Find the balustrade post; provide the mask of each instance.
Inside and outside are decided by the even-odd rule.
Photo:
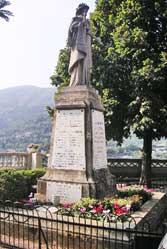
[[[32,167],[32,153],[26,153],[28,154],[27,161],[27,165],[26,169],[31,169]]]
[[[40,168],[42,167],[42,158],[44,156],[40,153],[36,152],[31,154],[32,158],[32,160],[31,169]]]

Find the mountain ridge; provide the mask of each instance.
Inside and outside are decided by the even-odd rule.
[[[42,149],[48,149],[49,145],[50,136],[51,124],[49,117],[46,110],[46,105],[53,106],[54,104],[54,96],[55,88],[43,88],[31,85],[25,85],[23,86],[18,86],[9,88],[1,89],[0,92],[0,151],[16,150],[17,151],[25,151],[29,143],[39,143]]]

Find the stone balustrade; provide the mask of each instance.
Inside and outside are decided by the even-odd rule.
[[[6,168],[25,169],[31,169],[43,167],[43,158],[45,155],[41,153],[35,152],[36,153],[22,152],[0,152],[0,169],[1,167]]]
[[[45,154],[37,152],[29,153],[31,152],[0,152],[0,168],[3,167],[9,167],[21,169],[31,169],[35,168],[46,167],[47,165],[47,157]],[[127,176],[140,176],[141,159],[130,159],[112,158],[108,158],[108,166],[113,175],[119,176],[123,176],[124,174]],[[156,175],[160,172],[160,175],[166,173],[167,163],[167,158],[166,160],[158,159],[153,159],[152,162],[152,173]]]
[[[108,168],[109,168],[111,173],[117,177],[140,177],[142,160],[140,159],[136,159],[118,158],[108,158]],[[161,177],[159,178],[166,176],[167,168],[167,159],[152,159],[151,166],[151,174],[153,178],[156,177]]]

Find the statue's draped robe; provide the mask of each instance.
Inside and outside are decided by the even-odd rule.
[[[88,20],[84,20],[86,21],[84,23],[82,15],[81,17],[77,16],[78,17],[74,17],[70,26],[69,31],[68,39],[68,43],[71,48],[71,53],[69,67],[69,73],[71,76],[70,82],[70,86],[83,85],[89,85],[90,83],[90,70],[92,65],[91,44],[90,25]]]

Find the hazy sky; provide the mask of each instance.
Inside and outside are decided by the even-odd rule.
[[[53,74],[57,61],[59,50],[65,46],[68,32],[68,28],[72,17],[75,16],[75,11],[78,5],[83,0],[46,0],[48,1],[40,0],[10,0],[11,4],[7,9],[12,11],[15,17],[11,17],[9,23],[0,18],[0,89],[21,85],[34,85],[42,87],[50,87],[50,76]],[[94,4],[95,0],[85,0],[84,2],[88,4],[90,8],[89,13],[94,10]]]

